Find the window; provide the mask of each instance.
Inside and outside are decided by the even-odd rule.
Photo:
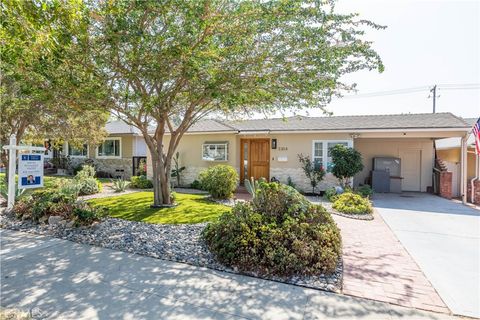
[[[83,144],[83,146],[78,148],[67,143],[68,156],[75,157],[87,157],[88,153],[88,148],[87,144]]]
[[[228,143],[224,142],[207,142],[203,144],[202,149],[202,159],[206,161],[227,161],[228,159]]]
[[[338,144],[343,145],[348,147],[352,147],[352,140],[339,141],[323,140],[325,141],[314,140],[313,143],[312,158],[315,168],[322,167],[328,172],[331,172],[333,165],[330,153],[330,148]]]
[[[102,158],[109,158],[107,157],[113,158],[117,158],[121,157],[121,138],[107,138],[103,143],[98,146],[97,151],[97,157]]]

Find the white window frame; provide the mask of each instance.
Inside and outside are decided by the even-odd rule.
[[[339,144],[343,143],[347,143],[347,147],[352,148],[353,148],[353,140],[312,140],[312,157],[311,159],[313,164],[315,163],[315,159],[320,158],[322,159],[322,166],[327,173],[330,173],[326,170],[328,170],[328,144],[334,143]],[[315,144],[317,143],[322,143],[322,156],[320,157],[315,157]]]
[[[107,137],[101,144],[103,145],[106,141],[111,140],[118,140],[119,142],[119,155],[117,156],[111,156],[99,155],[99,149],[100,145],[96,147],[96,158],[99,159],[121,159],[122,157],[122,138],[120,137]]]
[[[70,155],[69,153],[69,149],[70,147],[68,142],[65,142],[65,154],[71,158],[81,158],[83,159],[88,157],[89,153],[89,146],[87,143],[87,154],[85,155]],[[72,148],[74,148],[73,146]]]
[[[201,153],[201,157],[203,161],[216,162],[227,162],[229,157],[229,150],[228,143],[203,143],[202,146]],[[213,160],[204,158],[204,150],[205,146],[212,146],[210,145],[215,145],[216,147],[221,146],[225,146],[225,159],[219,160]]]

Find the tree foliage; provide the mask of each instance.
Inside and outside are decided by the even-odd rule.
[[[355,14],[343,15],[335,13],[333,2],[287,0],[281,1],[177,0],[155,1],[120,1],[95,1],[91,4],[93,20],[90,32],[92,38],[89,46],[95,65],[95,72],[102,75],[108,83],[114,111],[123,119],[141,130],[151,154],[154,180],[155,204],[169,203],[169,181],[173,155],[183,135],[194,122],[213,112],[239,113],[253,110],[271,112],[283,109],[321,107],[328,103],[332,97],[352,87],[341,82],[342,75],[364,69],[384,69],[381,60],[369,42],[363,39],[365,27],[382,28],[372,22],[358,19]]]
[[[0,115],[0,144],[7,144],[10,134],[17,134],[17,141],[50,138],[68,139],[73,143],[98,142],[104,135],[102,128],[109,114],[106,104],[104,85],[99,78],[95,78],[85,67],[85,60],[89,57],[82,54],[80,44],[88,40],[88,29],[89,21],[88,10],[80,0],[6,0],[1,3],[1,19],[0,41],[2,45],[0,56],[1,60]],[[6,163],[6,154],[2,153],[2,160]]]
[[[363,170],[363,166],[362,157],[359,151],[352,148],[347,147],[339,144],[334,146],[330,149],[330,153],[332,158],[333,165],[332,172],[335,177],[339,179],[340,183],[343,187],[347,186],[351,178],[361,171]]]
[[[312,186],[312,193],[315,193],[315,189],[318,185],[323,179],[325,175],[325,171],[323,167],[316,166],[311,160],[309,156],[303,156],[303,154],[299,154],[298,157],[301,164],[301,167],[309,181],[311,186]]]

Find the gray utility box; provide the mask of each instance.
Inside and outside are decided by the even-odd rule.
[[[374,157],[373,160],[372,183],[372,187],[375,192],[389,192],[400,193],[402,189],[402,177],[400,177],[401,171],[401,159],[392,157]]]

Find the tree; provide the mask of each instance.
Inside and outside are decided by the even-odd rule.
[[[110,94],[114,101],[112,108],[119,117],[141,131],[152,157],[154,196],[154,207],[170,203],[170,175],[173,156],[182,137],[192,124],[211,113],[239,113],[253,111],[271,112],[295,108],[323,107],[336,95],[352,87],[339,81],[342,75],[364,69],[384,69],[379,56],[371,47],[371,43],[362,39],[365,26],[378,29],[382,27],[368,21],[358,19],[355,14],[343,15],[335,13],[333,4],[307,0],[261,1],[208,0],[197,1],[176,0],[146,1],[97,1],[93,6],[90,51],[95,62],[95,72],[104,76],[109,85]]]
[[[330,148],[330,152],[332,159],[333,165],[332,172],[335,177],[338,178],[341,185],[344,188],[348,186],[351,179],[354,176],[358,173],[363,170],[364,166],[362,161],[362,157],[359,151],[352,148],[347,147],[343,145],[338,144]]]
[[[304,156],[301,154],[299,154],[298,157],[301,164],[302,169],[309,180],[312,187],[312,194],[316,193],[315,192],[315,189],[317,186],[323,179],[325,175],[325,171],[323,167],[319,166],[317,166],[310,160],[309,156]]]
[[[10,134],[16,134],[18,142],[26,140],[41,142],[45,138],[56,138],[67,139],[74,144],[89,142],[98,142],[105,134],[103,128],[109,114],[108,108],[103,104],[105,100],[105,85],[91,75],[83,66],[83,59],[88,58],[79,51],[79,44],[88,39],[87,34],[89,20],[87,8],[78,0],[45,0],[41,1],[27,0],[6,0],[1,3],[1,22],[0,41],[2,45],[0,56],[2,62],[0,66],[0,145],[8,144]],[[1,150],[1,161],[8,168],[7,151]]]

